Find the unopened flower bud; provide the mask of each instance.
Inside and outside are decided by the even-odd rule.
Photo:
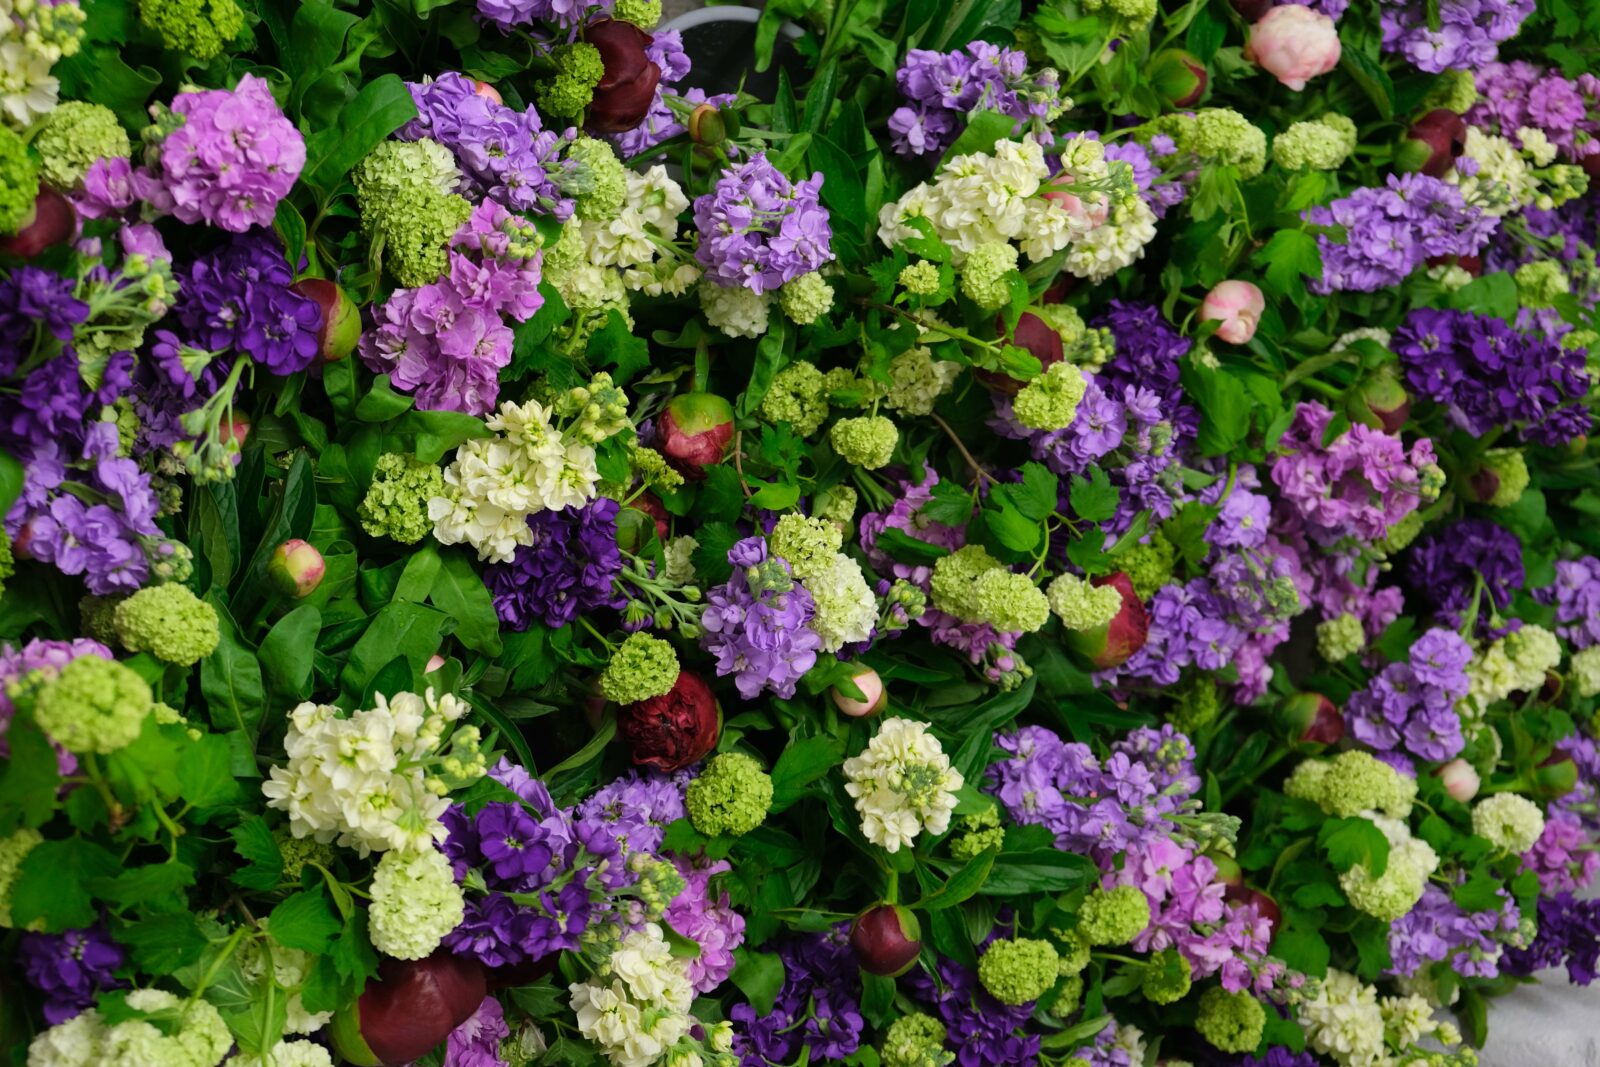
[[[851,717],[869,717],[883,710],[887,703],[888,696],[886,686],[877,671],[859,664],[851,680],[863,695],[859,698],[848,695],[837,687],[831,689],[831,698],[841,713]]]
[[[1309,7],[1287,4],[1271,8],[1251,26],[1243,54],[1244,58],[1272,74],[1286,87],[1295,91],[1303,90],[1310,79],[1329,72],[1338,64],[1342,50],[1337,28],[1332,18]]]
[[[667,405],[657,422],[660,451],[674,467],[687,478],[696,479],[704,477],[705,468],[720,463],[726,455],[734,434],[734,415],[732,405],[722,397],[707,393],[689,393],[675,396]]]
[[[1259,287],[1250,282],[1230,279],[1219,283],[1206,295],[1200,309],[1201,322],[1216,321],[1221,322],[1214,335],[1230,344],[1245,344],[1253,338],[1265,306],[1264,295]]]
[[[297,538],[283,542],[274,550],[267,567],[267,574],[276,589],[284,595],[299,598],[307,597],[318,587],[325,573],[325,564],[321,553],[309,543]]]
[[[713,104],[700,104],[690,115],[687,126],[691,140],[700,145],[719,145],[727,139],[727,124],[720,110]]]
[[[306,278],[295,283],[290,287],[296,293],[315,302],[319,311],[317,334],[319,358],[324,362],[335,362],[348,356],[355,348],[361,336],[360,313],[356,305],[337,283],[326,279]]]
[[[47,249],[71,239],[78,229],[76,212],[69,201],[56,190],[45,188],[40,190],[29,213],[18,227],[16,234],[0,237],[0,251],[23,258],[32,258]]]
[[[1208,83],[1208,74],[1205,66],[1191,53],[1178,49],[1166,49],[1154,56],[1147,69],[1147,76],[1158,95],[1172,107],[1182,109],[1193,107],[1205,93]]]
[[[1465,759],[1457,758],[1443,765],[1435,772],[1444,787],[1446,793],[1453,799],[1462,803],[1469,803],[1478,793],[1481,783],[1480,775]]]
[[[1401,171],[1420,172],[1430,177],[1441,178],[1447,174],[1464,151],[1467,126],[1461,115],[1449,109],[1440,108],[1429,112],[1411,126],[1395,155],[1395,167]]]

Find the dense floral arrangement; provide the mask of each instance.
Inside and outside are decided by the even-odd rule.
[[[1556,0],[775,0],[731,38],[660,24],[660,0],[17,0],[0,5],[0,880],[0,1045],[26,1067],[533,1066],[1381,1067],[1475,1065],[1495,997],[1550,966],[1588,984],[1600,962],[1600,510],[1595,418],[1600,265],[1600,6]]]

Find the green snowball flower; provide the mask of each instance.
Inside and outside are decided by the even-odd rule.
[[[594,90],[604,75],[604,65],[598,48],[583,41],[557,46],[550,55],[557,67],[556,75],[539,83],[536,92],[540,112],[545,115],[575,118],[591,103]]]
[[[858,503],[858,491],[852,487],[847,485],[836,485],[819,494],[814,505],[814,517],[838,524],[842,527],[853,521]]]
[[[1497,479],[1493,493],[1484,501],[1487,505],[1499,508],[1510,507],[1519,501],[1530,484],[1530,474],[1524,454],[1521,450],[1509,448],[1489,449],[1482,458],[1483,467]]]
[[[841,458],[854,465],[869,470],[880,469],[889,463],[899,439],[899,432],[891,420],[882,416],[866,416],[838,420],[830,432],[830,442]]]
[[[1191,734],[1214,721],[1222,709],[1221,693],[1216,684],[1209,678],[1203,675],[1198,675],[1176,694],[1177,703],[1167,714],[1175,727],[1184,733]]]
[[[4,530],[0,528],[0,596],[4,593],[6,582],[15,574],[15,563],[11,539]]]
[[[1029,576],[1002,569],[993,569],[979,576],[974,583],[973,593],[976,603],[978,617],[1003,633],[1031,633],[1040,629],[1050,617],[1049,600]]]
[[[1120,569],[1127,574],[1141,600],[1148,601],[1172,576],[1177,558],[1175,548],[1167,537],[1158,530],[1151,532],[1146,542],[1135,545],[1117,555],[1116,562]]]
[[[41,159],[39,173],[45,183],[59,190],[70,190],[79,185],[91,165],[101,158],[126,158],[131,152],[130,140],[113,111],[103,105],[70,99],[61,103],[43,119],[33,144]]]
[[[1315,803],[1327,814],[1339,817],[1350,817],[1369,810],[1380,810],[1394,818],[1403,819],[1409,816],[1416,794],[1416,782],[1366,752],[1352,750],[1341,753],[1330,760],[1309,759],[1298,765],[1285,782],[1284,790],[1287,795]]]
[[[13,234],[29,219],[39,190],[39,172],[28,152],[26,143],[8,127],[0,125],[0,234]]]
[[[776,375],[761,405],[761,412],[764,418],[773,422],[788,422],[799,437],[808,437],[816,432],[828,416],[830,409],[825,375],[813,364],[805,361],[798,361],[786,367]]]
[[[1142,972],[1141,989],[1146,998],[1153,1003],[1163,1005],[1174,1003],[1186,996],[1192,985],[1192,966],[1176,949],[1170,947],[1152,956]]]
[[[403,544],[415,544],[432,531],[434,525],[428,514],[428,503],[431,498],[445,496],[445,487],[441,469],[435,464],[423,462],[408,454],[386,453],[379,457],[372,482],[357,510],[363,529],[373,537],[387,537]]]
[[[763,823],[774,795],[772,779],[752,757],[738,752],[726,752],[713,757],[698,777],[688,784],[685,794],[685,805],[691,822],[698,831],[709,836],[742,836]]]
[[[1226,108],[1207,108],[1196,113],[1192,133],[1192,148],[1201,158],[1237,166],[1241,179],[1248,180],[1259,175],[1265,167],[1267,144],[1264,132],[1235,110]]]
[[[1545,822],[1543,812],[1535,802],[1515,793],[1498,793],[1481,800],[1472,810],[1473,832],[1497,848],[1509,853],[1519,854],[1528,851],[1542,834]]]
[[[1195,1026],[1197,1032],[1219,1051],[1234,1053],[1244,1053],[1254,1051],[1261,1041],[1266,1020],[1265,1010],[1259,1001],[1246,992],[1230,993],[1220,987],[1212,987],[1202,994]]]
[[[116,605],[113,616],[113,625],[120,643],[131,652],[149,651],[164,662],[190,667],[214,651],[220,639],[218,614],[213,606],[201,600],[185,585],[170,583],[142,589]]]
[[[648,31],[659,23],[662,13],[662,0],[617,0],[613,7],[613,16],[618,20],[632,23]]]
[[[574,197],[576,202],[575,213],[579,218],[597,221],[609,221],[620,214],[627,197],[627,171],[608,142],[580,135],[567,149],[567,159],[577,165],[562,181],[562,190]]]
[[[977,578],[990,571],[1002,567],[1001,563],[988,553],[981,545],[969,544],[935,561],[930,582],[931,599],[936,608],[966,621],[977,621],[978,609],[974,587]]]
[[[779,291],[779,304],[785,315],[798,325],[810,325],[832,308],[834,299],[834,290],[815,270],[801,275],[783,284]]]
[[[675,651],[669,643],[643,632],[634,632],[625,639],[600,677],[599,686],[605,698],[623,706],[664,695],[672,690],[680,672],[679,662]]]
[[[1365,631],[1360,619],[1352,613],[1347,612],[1318,624],[1316,630],[1318,652],[1328,663],[1337,663],[1361,651],[1366,645]]]
[[[1076,365],[1061,361],[1052,365],[1022,388],[1013,400],[1013,409],[1018,422],[1031,429],[1051,431],[1063,429],[1071,423],[1088,384]]]
[[[1078,930],[1091,945],[1119,945],[1128,943],[1148,926],[1151,918],[1148,900],[1142,891],[1134,886],[1117,886],[1109,889],[1097,888],[1088,895],[1080,909]]]
[[[140,21],[160,35],[165,47],[187,53],[203,63],[212,60],[239,36],[244,24],[243,12],[234,0],[139,0]]]
[[[1060,941],[1058,971],[1064,978],[1079,975],[1088,965],[1091,960],[1092,947],[1079,930],[1068,931],[1055,930],[1051,931]]]
[[[1320,121],[1296,122],[1274,139],[1272,146],[1273,161],[1279,167],[1291,170],[1306,169],[1324,171],[1336,170],[1343,165],[1355,145],[1355,127],[1345,116],[1330,113]]]
[[[56,741],[73,752],[111,753],[131,743],[138,735],[154,701],[150,687],[137,673],[119,662],[85,654],[65,665],[56,677],[43,685],[35,698],[34,713],[39,726]]]
[[[411,142],[387,141],[377,146],[352,172],[363,231],[380,247],[384,264],[399,284],[413,289],[436,281],[448,267],[447,244],[456,231],[471,215],[471,204],[452,192],[460,175],[449,150],[428,139]]]
[[[953,857],[963,862],[968,862],[989,849],[998,849],[1004,843],[1004,831],[997,808],[992,805],[982,811],[962,818],[959,834],[950,839],[950,850]]]
[[[1424,522],[1420,511],[1413,511],[1389,528],[1386,534],[1375,546],[1381,555],[1391,556],[1403,550],[1411,544],[1423,529]]]
[[[793,575],[802,581],[830,571],[842,546],[843,532],[836,524],[825,520],[792,513],[780,517],[768,539],[771,553],[789,562]]]
[[[1038,999],[1054,985],[1058,977],[1058,954],[1050,942],[1038,939],[1018,938],[993,941],[979,961],[979,979],[984,989],[1001,1002],[1012,1006],[1025,1004]]]
[[[1470,70],[1447,69],[1438,75],[1418,111],[1425,111],[1437,108],[1444,108],[1464,115],[1476,103],[1478,96],[1475,77]]]
[[[954,1061],[955,1055],[943,1048],[947,1033],[944,1023],[926,1014],[914,1013],[897,1018],[889,1027],[880,1050],[881,1067],[944,1067]]]
[[[1533,260],[1517,268],[1514,278],[1521,303],[1530,308],[1547,308],[1552,306],[1557,298],[1571,292],[1571,282],[1558,260]]]
[[[987,310],[997,310],[1009,304],[1012,295],[1007,275],[1017,267],[1019,254],[1017,248],[1008,242],[996,241],[979,245],[969,253],[960,271],[960,281],[962,292],[975,303]]]
[[[938,293],[941,283],[938,265],[930,261],[920,260],[902,269],[898,277],[898,284],[910,294],[925,297]]]

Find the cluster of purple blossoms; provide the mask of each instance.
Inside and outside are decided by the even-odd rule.
[[[1570,80],[1557,71],[1520,60],[1509,63],[1493,63],[1474,71],[1479,98],[1465,117],[1470,124],[1507,138],[1521,148],[1520,129],[1529,128],[1541,130],[1567,161],[1579,163],[1600,150],[1600,77],[1586,72]]]
[[[909,51],[895,78],[901,94],[910,104],[896,109],[888,121],[894,151],[905,156],[938,156],[960,135],[969,114],[978,110],[997,111],[1016,119],[1020,126],[1032,120],[1044,122],[1060,109],[1059,82],[1055,72],[1047,68],[1030,78],[1026,53],[978,41],[946,54],[918,48]]]
[[[1253,1055],[1245,1055],[1234,1060],[1215,1060],[1219,1067],[1322,1067],[1315,1054],[1308,1051],[1294,1052],[1284,1046],[1275,1046],[1267,1051],[1266,1055],[1259,1058]]]
[[[1563,891],[1577,892],[1587,888],[1600,870],[1600,854],[1583,823],[1575,815],[1552,807],[1540,837],[1522,857],[1522,869],[1536,872],[1542,889],[1548,893]]]
[[[1577,822],[1592,834],[1600,830],[1600,744],[1584,733],[1574,733],[1560,742],[1557,753],[1572,760],[1578,771],[1577,781],[1569,792],[1550,801],[1547,810],[1547,819],[1559,817]]]
[[[1436,74],[1448,69],[1474,71],[1496,61],[1499,44],[1516,35],[1523,21],[1535,11],[1535,0],[1439,0],[1433,5],[1424,0],[1381,0],[1382,49],[1399,55],[1422,71]]]
[[[1112,299],[1104,313],[1089,322],[1090,326],[1110,330],[1115,352],[1098,372],[1098,380],[1108,396],[1124,395],[1128,386],[1154,392],[1160,409],[1171,423],[1173,447],[1177,447],[1193,438],[1199,427],[1199,412],[1186,403],[1181,383],[1181,361],[1190,351],[1193,343],[1166,320],[1159,307],[1153,304]]]
[[[563,158],[563,150],[577,136],[574,128],[563,132],[544,129],[540,115],[531,105],[520,112],[475,91],[473,82],[459,73],[447,72],[429,82],[407,83],[419,114],[398,131],[397,138],[408,141],[431,139],[450,149],[473,191],[514,211],[550,215],[563,222],[571,217],[576,204],[564,193],[562,183],[572,165]]]
[[[510,1036],[511,1031],[504,1018],[503,1008],[497,998],[491,995],[485,997],[473,1015],[451,1032],[447,1040],[443,1067],[505,1067],[505,1062],[499,1057],[501,1042]]]
[[[1041,1035],[1027,1031],[1034,1004],[1010,1005],[1000,1002],[983,989],[976,971],[948,958],[939,959],[936,976],[919,967],[906,976],[903,984],[915,1000],[929,1005],[946,1027],[946,1047],[954,1052],[959,1067],[1034,1067],[1040,1050]]]
[[[1168,211],[1182,202],[1188,194],[1187,175],[1181,180],[1167,180],[1163,170],[1152,157],[1152,153],[1170,156],[1176,151],[1170,136],[1158,135],[1152,138],[1148,146],[1132,140],[1113,142],[1104,146],[1104,159],[1108,162],[1123,162],[1129,165],[1136,188],[1158,220],[1164,218]],[[1097,137],[1091,133],[1086,136]]]
[[[1576,900],[1571,893],[1563,892],[1541,898],[1538,903],[1537,935],[1527,948],[1508,948],[1502,957],[1501,971],[1516,976],[1530,975],[1542,969],[1565,965],[1571,982],[1586,986],[1593,982],[1600,971],[1600,900]]]
[[[47,1023],[57,1026],[93,1006],[98,992],[124,987],[124,983],[115,978],[115,971],[125,963],[126,953],[102,925],[97,924],[88,928],[67,930],[59,934],[27,932],[22,934],[20,950],[28,983],[45,996],[42,1012]]]
[[[536,620],[553,629],[571,624],[578,616],[603,608],[620,609],[627,604],[614,585],[624,565],[616,539],[616,521],[620,508],[616,501],[601,497],[580,508],[538,512],[527,518],[533,539],[530,545],[518,546],[510,562],[490,564],[483,575],[499,617],[511,630],[524,631]]]
[[[1396,286],[1432,257],[1475,256],[1493,234],[1497,220],[1465,201],[1458,187],[1420,173],[1388,176],[1386,186],[1362,188],[1325,206],[1310,208],[1307,219],[1315,225],[1344,227],[1346,237],[1341,243],[1324,234],[1317,237],[1322,263],[1322,276],[1307,283],[1313,291],[1324,295],[1338,291],[1372,292]]]
[[[743,286],[757,293],[766,293],[833,260],[829,214],[820,202],[821,172],[814,173],[810,179],[794,184],[759,151],[746,161],[722,173],[712,191],[695,199],[694,218],[701,240],[695,255],[711,281],[726,287]]]
[[[1114,682],[1141,680],[1164,686],[1176,685],[1187,667],[1208,671],[1220,670],[1230,664],[1250,633],[1230,618],[1230,609],[1207,578],[1196,578],[1184,583],[1169,583],[1159,588],[1147,604],[1149,627],[1145,645],[1119,667],[1098,676]]]
[[[1557,561],[1555,565],[1555,582],[1537,590],[1533,594],[1538,601],[1555,606],[1558,635],[1566,640],[1575,652],[1600,644],[1600,558],[1586,556],[1578,559]]]
[[[1437,628],[1427,631],[1411,645],[1406,662],[1389,663],[1346,703],[1345,715],[1353,737],[1381,752],[1402,747],[1421,760],[1440,763],[1457,755],[1464,746],[1460,719],[1453,705],[1471,688],[1466,671],[1473,657],[1472,647],[1455,631]]]
[[[1014,824],[1043,826],[1054,834],[1057,848],[1089,855],[1108,868],[1116,855],[1150,840],[1168,838],[1171,829],[1164,817],[1178,812],[1200,783],[1189,763],[1192,751],[1183,735],[1158,734],[1116,746],[1102,763],[1085,744],[1064,742],[1057,734],[1043,727],[1027,726],[1014,732],[997,734],[993,743],[1010,756],[991,765],[984,789],[1000,800]]]
[[[174,272],[181,293],[172,310],[180,328],[177,333],[191,347],[209,352],[240,352],[276,375],[285,376],[305,369],[317,358],[320,312],[317,303],[290,290],[295,277],[276,238],[268,230],[253,230],[194,260],[188,267]],[[226,375],[226,365],[207,364],[203,391],[213,392]],[[173,370],[186,386],[194,381],[181,365]]]
[[[521,323],[534,315],[544,301],[538,290],[543,255],[534,244],[526,223],[492,200],[480,203],[452,238],[447,274],[418,289],[397,289],[377,312],[377,326],[363,335],[359,352],[372,371],[389,374],[394,387],[412,393],[420,410],[449,410],[481,415],[493,410],[498,396],[499,373],[512,359],[513,335],[504,318]]]
[[[76,638],[70,641],[61,641],[35,638],[19,648],[0,644],[0,758],[10,758],[10,749],[5,737],[15,713],[15,706],[7,692],[9,686],[36,671],[45,671],[53,675],[73,660],[90,655],[112,660],[111,650],[99,642],[86,638]],[[55,745],[58,770],[64,776],[75,773],[78,766],[77,757],[61,746]]]
[[[740,695],[752,700],[765,689],[782,698],[793,697],[798,679],[814,666],[822,640],[808,625],[817,610],[812,595],[792,578],[788,562],[768,555],[766,538],[757,536],[738,541],[727,554],[735,572],[725,584],[708,590],[701,622],[705,631],[701,646],[715,658],[718,676],[733,675]]]
[[[1496,317],[1464,311],[1419,308],[1411,312],[1393,336],[1392,347],[1401,359],[1410,387],[1446,409],[1451,424],[1477,437],[1497,428],[1519,428],[1522,440],[1545,445],[1559,445],[1589,433],[1593,417],[1584,402],[1591,384],[1583,348],[1566,348],[1541,334],[1521,332]]]
[[[1324,441],[1334,412],[1314,401],[1298,403],[1293,420],[1279,442],[1284,454],[1274,460],[1270,475],[1288,509],[1289,529],[1302,528],[1311,540],[1326,547],[1350,538],[1369,543],[1384,538],[1388,530],[1419,507],[1425,475],[1439,473],[1430,440],[1421,437],[1408,452],[1398,435],[1356,423],[1330,443]]]
[[[672,88],[688,76],[692,63],[683,48],[680,31],[668,29],[658,29],[651,32],[651,40],[644,49],[647,60],[656,64],[661,72],[650,107],[643,121],[633,128],[610,137],[619,157],[626,159],[640,154],[670,138],[686,132],[686,128],[668,101],[672,97],[693,108],[705,103],[720,108],[733,104],[737,98],[736,92],[708,96],[700,87],[690,87],[679,93]],[[737,148],[729,143],[730,154],[737,154]]]
[[[686,883],[685,888],[668,906],[663,917],[673,931],[700,945],[700,953],[687,963],[687,975],[697,993],[709,993],[724,982],[735,968],[734,952],[744,941],[745,918],[732,908],[728,893],[712,890],[711,879],[732,869],[729,862],[674,856],[673,861]]]
[[[1463,519],[1422,538],[1407,551],[1405,574],[1408,586],[1421,602],[1432,607],[1438,620],[1458,628],[1476,600],[1481,621],[1509,607],[1514,591],[1523,587],[1524,571],[1521,542],[1515,534],[1485,519]],[[1482,595],[1475,596],[1481,580]]]
[[[762,1014],[745,1001],[733,1006],[729,1014],[734,1026],[734,1052],[740,1056],[742,1067],[768,1067],[792,1063],[800,1053],[808,1051],[813,1062],[836,1062],[856,1053],[866,1024],[860,1012],[860,971],[848,941],[848,927],[842,924],[830,932],[797,935],[777,949],[785,968],[785,977],[770,1013]]]
[[[613,0],[504,0],[477,0],[477,12],[487,21],[507,32],[518,26],[525,26],[536,22],[551,24],[561,29],[574,32],[593,16],[609,15],[613,8]]]
[[[267,82],[254,74],[244,74],[233,90],[218,89],[179,93],[170,109],[183,120],[151,153],[152,169],[129,174],[134,193],[153,207],[188,224],[203,222],[236,233],[272,224],[278,202],[286,196],[304,168],[306,153],[302,135],[277,106]],[[95,164],[110,168],[102,177],[121,178],[118,160]]]
[[[0,376],[8,376],[15,372],[23,355],[33,350],[32,338],[39,327],[57,341],[66,344],[72,342],[74,327],[88,319],[89,306],[74,297],[74,283],[71,279],[35,266],[21,266],[0,281]]]

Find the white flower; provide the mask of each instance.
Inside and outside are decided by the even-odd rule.
[[[14,129],[24,129],[57,106],[59,82],[51,73],[52,60],[22,40],[13,38],[0,41],[0,114]]]
[[[1521,144],[1523,152],[1527,154],[1537,166],[1543,167],[1548,166],[1555,161],[1558,151],[1557,146],[1550,141],[1544,130],[1536,127],[1523,126],[1516,131],[1518,140]]]
[[[380,858],[371,886],[372,899],[368,914],[370,935],[374,947],[387,955],[400,959],[421,959],[432,953],[439,945],[443,937],[460,924],[464,916],[464,899],[448,858],[432,847],[420,852],[390,850]]]
[[[625,937],[596,977],[570,986],[572,1006],[580,1033],[597,1044],[615,1067],[646,1067],[657,1062],[687,1034],[693,1021],[688,1013],[694,996],[684,961],[674,956],[659,926],[651,923]]]
[[[836,652],[846,644],[868,640],[871,636],[877,619],[877,603],[859,565],[847,555],[836,553],[831,563],[817,573],[807,576],[803,584],[816,602],[816,613],[809,625],[822,639],[824,652]]]
[[[101,1050],[105,1029],[97,1012],[91,1009],[76,1016],[70,1020],[47,1029],[35,1036],[29,1046],[27,1067],[98,1067],[102,1063]]]
[[[1439,862],[1436,852],[1424,841],[1414,838],[1404,821],[1368,812],[1366,816],[1384,833],[1390,844],[1388,860],[1382,875],[1374,877],[1365,865],[1357,864],[1340,875],[1340,885],[1354,908],[1388,922],[1394,921],[1412,909],[1424,893],[1429,877],[1437,870]]]
[[[1363,984],[1351,974],[1330,968],[1316,999],[1301,1004],[1298,1015],[1312,1050],[1332,1057],[1343,1067],[1372,1067],[1385,1056],[1384,1019],[1373,988]]]
[[[286,1032],[293,1034],[311,1034],[323,1028],[332,1018],[332,1012],[309,1013],[305,1010],[300,992],[311,962],[310,953],[287,947],[273,941],[270,946],[274,982],[287,992]],[[255,939],[247,939],[241,943],[235,954],[243,977],[253,983],[264,977],[266,970],[266,953],[261,942]],[[268,919],[264,917],[258,921],[259,927],[270,932]]]
[[[1433,1006],[1423,997],[1416,994],[1402,997],[1386,997],[1381,1000],[1380,1006],[1391,1041],[1399,1048],[1413,1044],[1436,1029],[1433,1017]]]
[[[1487,134],[1475,126],[1468,126],[1463,154],[1477,162],[1478,170],[1474,176],[1463,178],[1453,169],[1446,180],[1458,181],[1464,199],[1482,208],[1490,216],[1503,216],[1533,203],[1538,197],[1538,180],[1514,145],[1505,138]]]
[[[1571,677],[1576,687],[1578,695],[1585,698],[1600,695],[1600,644],[1577,652],[1572,655],[1569,667]]]
[[[1472,810],[1473,833],[1508,853],[1520,854],[1531,848],[1543,832],[1545,820],[1543,812],[1533,801],[1514,793],[1498,793],[1481,800]]]
[[[755,292],[742,286],[723,286],[703,280],[698,287],[701,306],[709,323],[729,336],[753,338],[761,336],[767,332],[771,299],[769,295]]]
[[[1507,634],[1479,651],[1468,668],[1469,692],[1457,709],[1470,718],[1480,715],[1496,702],[1518,692],[1534,691],[1544,684],[1546,673],[1559,665],[1561,658],[1560,642],[1548,629],[1526,623],[1521,629]]]
[[[333,1067],[333,1062],[328,1051],[321,1046],[309,1041],[282,1041],[275,1045],[267,1057],[237,1053],[226,1061],[225,1067]]]
[[[668,581],[680,585],[691,583],[695,577],[695,570],[692,560],[693,553],[699,546],[697,539],[688,535],[681,535],[668,540],[663,549],[664,563],[663,574]]]
[[[1124,267],[1142,258],[1145,246],[1155,237],[1156,221],[1153,212],[1141,197],[1132,194],[1121,201],[1104,224],[1090,231],[1068,251],[1065,266],[1068,271],[1078,277],[1097,282],[1105,280]]]
[[[871,842],[892,853],[911,843],[923,829],[939,834],[945,831],[957,802],[955,794],[965,784],[962,775],[950,766],[950,761],[924,723],[897,717],[886,719],[864,752],[844,762],[845,786],[863,820],[862,833]]]

